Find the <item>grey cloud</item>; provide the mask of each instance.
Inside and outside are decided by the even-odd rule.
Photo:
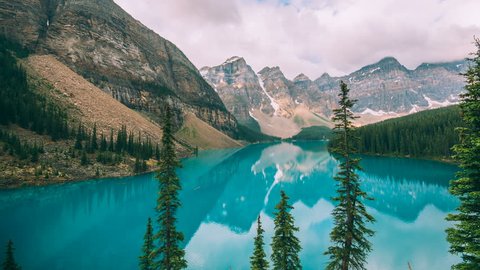
[[[114,0],[136,18],[161,35],[179,46],[197,67],[217,65],[229,57],[235,55],[243,56],[252,67],[257,71],[266,66],[280,66],[289,79],[302,72],[313,79],[325,72],[336,75],[343,75],[387,56],[393,56],[408,67],[413,68],[423,62],[447,61],[464,58],[473,48],[472,41],[475,34],[480,35],[480,22],[477,14],[480,9],[480,1],[476,0],[453,1],[423,0],[291,0],[288,5],[283,5],[277,0],[163,0],[159,1],[147,0]]]

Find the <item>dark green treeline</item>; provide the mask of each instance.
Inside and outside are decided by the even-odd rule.
[[[26,72],[22,66],[18,64],[16,57],[24,57],[28,55],[28,52],[24,50],[17,44],[15,44],[0,36],[0,80],[1,84],[0,89],[0,125],[17,124],[22,127],[33,131],[39,134],[46,134],[51,136],[53,141],[69,137],[69,131],[67,121],[67,116],[59,107],[52,103],[48,102],[46,98],[35,91],[29,86]]]
[[[452,154],[451,147],[458,142],[458,136],[455,131],[455,128],[462,125],[462,121],[459,106],[450,106],[443,108],[429,110],[398,118],[392,119],[358,128],[353,134],[360,139],[354,145],[360,153],[419,157],[442,158],[449,158]]]

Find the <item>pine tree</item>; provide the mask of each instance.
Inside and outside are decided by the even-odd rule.
[[[3,263],[3,270],[20,270],[21,268],[17,264],[15,261],[14,256],[14,250],[13,243],[10,239],[7,243],[6,255],[5,260]]]
[[[154,270],[154,264],[152,254],[153,256],[154,248],[153,229],[151,219],[149,216],[147,223],[147,227],[146,232],[144,238],[144,243],[142,249],[142,255],[139,257],[140,261],[139,265],[141,270]]]
[[[261,225],[261,221],[260,216],[258,216],[257,223],[257,234],[255,238],[254,239],[254,249],[253,256],[251,256],[251,269],[254,270],[267,270],[269,265],[268,261],[267,261],[265,252],[263,248],[264,244],[263,235],[264,231]]]
[[[293,207],[288,204],[288,197],[283,190],[281,192],[281,200],[275,207],[277,210],[274,221],[275,226],[275,230],[271,245],[272,249],[272,253],[271,257],[273,262],[273,270],[293,270],[302,269],[301,263],[298,254],[301,249],[300,242],[294,234],[299,228],[294,226],[294,218],[289,212]]]
[[[107,149],[107,142],[105,137],[103,133],[101,134],[100,145],[100,150],[101,152],[105,152]]]
[[[79,124],[76,135],[75,145],[75,149],[77,149],[81,150],[83,148],[82,144],[83,134],[83,129],[81,124]]]
[[[351,109],[356,100],[351,100],[348,95],[350,91],[345,83],[341,80],[340,85],[341,90],[339,96],[339,108],[334,110],[335,134],[336,148],[331,149],[340,161],[340,170],[334,178],[337,182],[337,196],[333,200],[338,203],[332,213],[334,220],[334,227],[330,234],[332,244],[325,253],[330,256],[330,261],[326,269],[334,270],[339,269],[343,270],[352,269],[365,269],[364,265],[366,261],[367,254],[371,251],[371,245],[366,236],[373,236],[374,232],[365,226],[365,222],[374,222],[374,218],[368,214],[362,200],[369,199],[366,193],[361,190],[359,178],[355,171],[361,169],[359,163],[360,159],[351,157],[355,150],[352,141],[356,139],[353,135],[354,127],[352,124],[354,117]]]
[[[137,157],[135,158],[134,169],[134,173],[137,173],[142,172],[142,164],[139,158]]]
[[[459,198],[461,204],[457,209],[457,213],[448,215],[447,220],[455,222],[452,228],[447,229],[447,240],[451,243],[450,252],[461,256],[463,261],[451,267],[454,269],[469,270],[480,269],[480,165],[479,161],[480,155],[480,39],[475,38],[475,43],[477,50],[472,59],[469,59],[471,64],[465,75],[467,84],[465,87],[466,92],[460,96],[462,100],[460,105],[464,122],[464,127],[458,128],[461,142],[453,147],[454,153],[454,157],[460,164],[461,170],[457,175],[457,179],[451,182],[450,192]]]
[[[109,142],[108,151],[113,152],[114,152],[114,140],[113,129],[111,129]]]
[[[157,219],[159,230],[155,237],[159,244],[154,256],[160,269],[164,269],[173,270],[182,269],[187,267],[187,262],[184,257],[186,252],[179,246],[183,239],[183,233],[176,231],[176,213],[181,204],[178,195],[181,188],[180,180],[176,174],[176,169],[182,166],[176,156],[173,133],[172,120],[172,114],[171,109],[167,106],[165,113],[162,142],[163,150],[161,153],[159,164],[159,169],[156,174],[156,177],[159,182],[159,195],[156,208],[158,215]]]
[[[96,123],[94,123],[93,131],[92,132],[91,143],[91,147],[92,151],[96,151],[98,148],[97,136],[97,132]]]
[[[157,143],[155,150],[155,159],[158,161],[160,158],[160,151],[159,146]]]
[[[89,160],[87,156],[86,151],[82,151],[81,160],[81,165],[84,166],[88,165],[89,164]]]

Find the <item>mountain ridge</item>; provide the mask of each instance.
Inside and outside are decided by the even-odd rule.
[[[424,63],[412,70],[408,69],[392,56],[385,57],[374,63],[363,67],[349,74],[337,77],[333,77],[326,73],[313,80],[301,72],[291,80],[287,79],[278,66],[266,67],[255,73],[242,57],[234,56],[218,66],[210,67],[203,67],[201,74],[217,91],[227,107],[241,122],[254,120],[260,122],[270,119],[267,123],[259,123],[263,131],[272,136],[287,137],[281,130],[273,130],[268,126],[273,124],[273,118],[279,118],[290,119],[297,127],[292,128],[290,133],[308,127],[311,123],[305,124],[305,115],[297,115],[298,109],[328,119],[331,115],[336,106],[339,80],[343,80],[350,86],[352,97],[358,100],[352,111],[363,117],[356,124],[362,125],[408,114],[421,110],[449,105],[458,102],[458,96],[463,89],[463,78],[459,74],[466,69],[466,62],[461,60],[451,62],[431,63]],[[249,81],[231,79],[220,84],[218,77],[229,77],[232,69],[236,66],[247,66],[250,78],[257,76],[260,80],[253,79]],[[276,109],[268,111],[248,101],[245,97],[248,92],[255,92],[264,101],[270,100],[270,107]],[[236,101],[235,106],[243,106],[243,114],[240,118],[237,111],[233,110],[231,102],[232,96]],[[246,88],[242,93],[234,90],[241,87]],[[242,77],[242,74],[238,74],[238,70],[235,78]],[[282,120],[283,125],[292,126]]]

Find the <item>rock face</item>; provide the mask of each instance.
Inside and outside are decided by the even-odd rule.
[[[226,106],[242,124],[255,127],[254,123],[264,133],[284,138],[292,136],[299,132],[302,127],[314,125],[329,125],[328,121],[309,111],[304,104],[310,104],[311,99],[308,93],[309,87],[313,83],[305,76],[298,76],[294,82],[287,79],[278,67],[266,67],[256,74],[242,57],[232,57],[219,66],[211,67],[205,67],[200,70],[202,75],[219,94]],[[304,80],[308,81],[306,85],[302,84]]]
[[[388,118],[395,117],[430,108],[445,106],[458,102],[459,96],[463,89],[465,79],[459,74],[465,71],[467,67],[465,61],[431,64],[422,64],[414,70],[410,70],[401,65],[394,57],[387,57],[374,64],[366,66],[348,75],[340,77],[332,77],[326,73],[313,81],[302,73],[290,81],[286,78],[278,67],[267,67],[262,69],[256,77],[253,71],[242,58],[235,57],[236,61],[228,60],[222,65],[210,68],[206,67],[202,68],[202,75],[218,92],[230,111],[239,119],[245,119],[248,111],[251,117],[253,111],[256,121],[263,122],[269,118],[279,117],[292,120],[299,128],[320,123],[311,115],[328,119],[332,116],[333,109],[336,107],[338,90],[340,80],[344,81],[350,86],[352,98],[358,99],[353,111],[361,115],[362,119],[359,124],[371,123]],[[243,96],[242,103],[235,102],[238,96]],[[256,114],[259,110],[263,113],[263,118]],[[269,123],[259,123],[262,128],[271,122]],[[240,103],[242,107],[241,111],[237,107]],[[272,135],[281,136],[274,131]],[[261,79],[259,83],[257,76]]]
[[[378,114],[387,113],[410,113],[429,108],[448,105],[457,102],[464,85],[464,78],[459,74],[467,69],[465,61],[459,61],[447,63],[433,64],[423,64],[414,70],[409,70],[399,63],[395,58],[387,57],[376,63],[365,67],[347,76],[336,78],[331,78],[335,81],[343,80],[348,84],[351,89],[352,97],[359,100],[354,108],[355,112],[371,113],[373,112]],[[328,81],[320,79],[314,81],[324,92],[329,92],[333,95],[336,90],[336,86],[332,87],[332,80]]]
[[[274,109],[270,103],[270,100],[267,95],[263,90],[259,82],[259,78],[243,58],[237,57],[232,57],[220,65],[212,68],[206,67],[199,69],[202,75],[213,87],[223,101],[228,110],[234,115],[239,122],[249,125],[253,120],[250,110],[254,108],[269,114],[273,113]]]
[[[226,109],[218,95],[202,77],[196,68],[176,46],[158,35],[133,18],[111,0],[36,0],[14,1],[0,0],[0,31],[8,37],[18,41],[39,54],[52,54],[72,69],[129,107],[145,112],[158,121],[161,117],[163,105],[168,102],[177,108],[178,121],[182,121],[182,117],[187,112],[192,113],[216,128],[232,135],[236,132],[236,120]]]

